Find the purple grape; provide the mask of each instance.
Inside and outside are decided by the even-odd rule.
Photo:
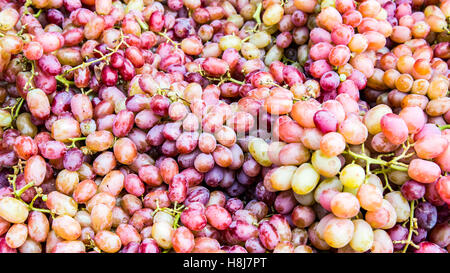
[[[69,150],[64,154],[63,162],[64,168],[70,171],[75,171],[79,170],[82,165],[84,157],[84,156],[83,152],[79,149],[77,148],[73,148]]]
[[[421,198],[425,195],[426,189],[425,185],[421,183],[417,182],[413,180],[409,180],[404,183],[401,187],[401,192],[404,197],[409,201],[411,201],[416,200]]]
[[[224,176],[224,170],[223,168],[216,165],[210,171],[205,174],[205,182],[208,186],[213,187],[218,187]]]
[[[423,202],[425,203],[421,203],[415,208],[414,215],[414,216],[417,220],[418,226],[427,230],[431,229],[436,225],[437,221],[437,211],[436,207],[427,202]]]
[[[396,225],[387,231],[392,241],[398,241],[407,240],[408,235],[409,231],[407,228],[402,226],[403,225],[396,224]],[[404,248],[405,244],[395,243],[394,244],[394,250],[400,250]]]

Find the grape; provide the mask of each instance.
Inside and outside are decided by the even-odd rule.
[[[351,240],[353,235],[354,229],[354,225],[351,221],[347,219],[342,219],[336,218],[329,221],[325,227],[323,235],[326,242],[332,247],[339,248],[344,246],[348,244]]]
[[[296,169],[294,173],[290,182],[293,190],[295,193],[304,195],[312,191],[315,187],[319,181],[320,175],[311,164],[307,163],[303,163],[301,166]]]
[[[356,164],[352,164],[345,166],[342,170],[340,176],[339,176],[341,181],[344,186],[352,188],[357,188],[364,182],[365,178],[365,173],[364,169],[360,166]]]
[[[424,195],[426,190],[425,185],[424,185],[413,180],[409,180],[402,185],[401,190],[402,195],[409,201],[416,200],[422,198]]]
[[[346,192],[342,192],[335,195],[331,200],[330,207],[333,214],[341,218],[351,218],[357,215],[359,211],[360,206],[357,198],[352,194]]]
[[[373,244],[370,250],[372,254],[373,253],[393,253],[393,244],[391,239],[386,231],[380,229],[376,229],[373,233],[374,235],[374,239]]]
[[[421,203],[415,208],[414,213],[414,214],[417,219],[418,226],[424,229],[429,230],[435,226],[437,221],[437,212],[436,207],[427,202],[423,203]]]
[[[433,162],[420,159],[413,159],[410,163],[408,170],[408,175],[413,179],[419,182],[424,183],[431,183],[435,182],[438,178],[440,174],[441,170],[437,164]]]
[[[57,236],[59,236],[64,239],[69,241],[76,240],[81,234],[81,227],[79,223],[74,219],[66,215],[61,215],[54,219],[52,223],[52,228],[55,232]]]
[[[449,49],[446,18],[450,15],[449,1],[353,1],[349,0],[231,1],[170,0],[158,1],[66,0],[62,1],[35,0],[3,5],[0,14],[0,228],[0,252],[47,253],[89,252],[154,253],[168,252],[189,253],[209,252],[232,253],[308,253],[323,252],[346,253],[447,252],[450,155],[448,79]],[[412,216],[418,221],[412,235],[406,225]]]
[[[317,112],[316,112],[314,116],[314,122],[317,128],[324,134],[326,134],[330,132],[334,132],[337,130],[337,126],[338,122],[334,116],[329,112],[325,110],[321,110]]]

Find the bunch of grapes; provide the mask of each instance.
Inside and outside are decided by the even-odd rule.
[[[163,252],[192,253],[307,253],[324,252],[347,253],[391,253],[395,252],[446,253],[450,250],[450,69],[450,0],[37,0],[0,0],[0,253],[61,253],[86,252],[159,253]]]

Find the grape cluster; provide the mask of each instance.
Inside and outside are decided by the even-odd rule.
[[[338,253],[390,253],[394,252],[447,253],[450,248],[450,100],[449,92],[450,36],[450,0],[61,0],[0,0],[0,252],[47,253],[87,252],[158,253],[164,252],[279,253],[333,252]]]

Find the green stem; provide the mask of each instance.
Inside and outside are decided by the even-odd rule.
[[[31,61],[30,64],[31,62],[31,76],[28,80],[24,86],[24,90],[27,90],[28,87],[32,88],[32,82],[34,78],[35,74],[35,61]]]
[[[259,4],[258,2],[257,8],[255,12],[252,17],[254,18],[257,23],[257,27],[256,25],[255,29],[259,27],[261,25],[261,21],[260,17],[262,9],[262,2],[260,2]]]
[[[389,167],[395,170],[406,172],[408,171],[408,167],[404,167],[404,166],[397,165],[398,163],[396,164],[390,164]]]
[[[69,91],[69,87],[75,83],[72,81],[67,80],[64,76],[60,75],[56,75],[58,76],[55,76],[55,79],[60,82],[66,87],[66,91]]]
[[[57,80],[61,80],[63,83],[65,79],[63,80],[62,80],[63,76],[64,76],[73,71],[80,68],[85,68],[90,65],[94,63],[100,62],[104,60],[109,57],[116,52],[117,52],[124,42],[124,36],[122,30],[121,32],[121,36],[119,44],[110,52],[97,59],[87,62],[85,62],[70,69],[66,70],[63,74],[59,75],[56,76],[56,77],[60,76],[59,79],[57,78]]]
[[[382,167],[382,172],[385,182],[386,185],[385,185],[384,189],[386,189],[386,188],[390,190],[391,193],[393,190],[390,185],[389,182],[388,176],[387,176],[385,167],[383,165]]]
[[[347,153],[353,157],[355,158],[364,160],[369,164],[384,165],[384,166],[388,164],[388,162],[379,158],[375,159],[368,156],[364,154],[359,154],[355,153],[349,149],[345,152]]]
[[[42,9],[39,9],[39,10],[36,14],[32,15],[36,18],[38,18],[40,15],[42,11]]]
[[[144,32],[149,30],[148,24],[140,19],[138,16],[135,16],[136,21],[137,21],[141,28]]]
[[[228,80],[235,83],[242,85],[244,84],[244,82],[236,80],[236,79],[230,77]]]
[[[14,192],[15,196],[20,198],[20,197],[25,191],[33,186],[34,186],[34,182],[33,181],[29,183],[19,190]]]
[[[79,141],[86,140],[87,137],[80,137],[78,138],[70,138],[69,141],[71,141],[71,145],[67,146],[69,148],[75,148],[76,146],[76,142]]]
[[[448,125],[439,126],[440,131],[441,130],[450,129],[450,124],[446,124]]]
[[[167,35],[165,32],[157,32],[157,34],[163,37],[168,41],[174,45],[176,47],[178,47],[180,44],[174,41],[169,37]]]
[[[412,246],[417,247],[412,241],[412,236],[414,229],[414,201],[412,201],[410,207],[410,216],[409,223],[410,221],[409,231],[405,246],[402,252],[404,253],[406,252],[409,245],[414,245]]]
[[[5,129],[9,128],[13,128],[13,123],[15,119],[16,119],[23,104],[24,100],[23,98],[19,97],[16,101],[16,102],[13,106],[9,107],[2,108],[5,109],[3,110],[10,109],[11,121],[10,125],[8,125]]]
[[[243,43],[247,41],[251,38],[251,35],[248,36],[243,39],[242,40],[241,42]]]

